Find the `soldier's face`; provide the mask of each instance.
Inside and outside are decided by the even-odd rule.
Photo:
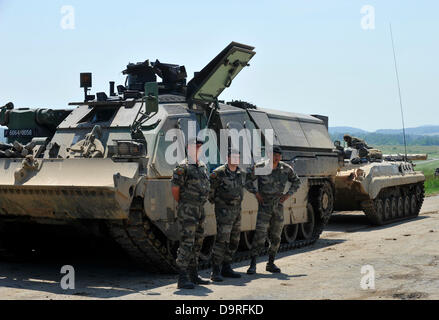
[[[282,155],[277,153],[274,153],[273,156],[273,161],[276,166],[279,162],[280,160],[281,162]]]
[[[197,161],[198,159],[201,155],[201,149],[202,145],[201,144],[197,144],[196,147],[196,155]]]
[[[228,158],[228,163],[234,165],[239,165],[240,163],[240,158],[239,154],[231,154]]]
[[[195,161],[198,160],[199,151],[201,147],[201,145],[190,144],[189,146],[188,144],[188,154],[189,158]]]

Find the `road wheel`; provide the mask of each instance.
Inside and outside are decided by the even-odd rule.
[[[396,218],[397,217],[398,207],[397,199],[394,197],[392,197],[391,202],[391,215],[392,219]]]
[[[391,217],[391,202],[389,198],[385,198],[384,203],[384,216],[385,220],[389,220]]]
[[[404,215],[404,201],[402,197],[400,197],[402,196],[398,197],[397,204],[397,216],[399,217],[403,217]]]
[[[326,182],[316,190],[312,198],[312,202],[315,212],[320,213],[322,217],[328,217],[332,214],[334,207],[334,193],[330,183]]]
[[[301,239],[310,240],[312,237],[315,225],[315,216],[313,208],[311,204],[307,204],[307,210],[308,222],[300,224],[299,229],[299,235]]]
[[[413,216],[417,215],[418,213],[418,208],[416,196],[415,194],[412,194],[410,198],[410,215]]]
[[[289,225],[285,225],[283,229],[282,236],[282,240],[284,243],[293,244],[296,239],[298,235],[299,228],[299,224],[291,224]]]
[[[380,199],[378,199],[374,201],[375,208],[376,224],[380,225],[384,219],[384,205],[382,200]]]
[[[417,199],[418,203],[420,203],[423,197],[424,190],[422,189],[424,188],[422,184],[422,186],[418,184],[416,187],[415,191],[416,193],[416,201]]]
[[[410,198],[407,194],[405,197],[404,195],[404,216],[406,216],[406,217],[410,215]]]

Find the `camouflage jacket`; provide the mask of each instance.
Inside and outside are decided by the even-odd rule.
[[[180,187],[180,202],[188,202],[203,205],[207,200],[210,186],[208,170],[205,164],[201,161],[197,164],[190,164],[186,158],[174,169],[172,181],[172,185]]]
[[[369,149],[369,147],[364,140],[361,139],[356,137],[352,137],[350,142],[347,143],[348,147],[355,148],[355,149],[359,149],[364,148]]]
[[[284,193],[287,182],[292,183],[286,193],[287,194],[291,195],[299,189],[300,185],[300,181],[291,166],[280,160],[278,167],[272,170],[271,174],[267,175],[255,175],[255,167],[263,167],[266,165],[270,165],[269,160],[265,160],[258,163],[248,169],[247,171],[245,187],[250,193],[255,193],[259,192],[265,200],[279,199]]]
[[[210,184],[209,201],[216,204],[216,206],[227,206],[227,207],[231,206],[235,207],[241,205],[243,194],[244,185],[243,176],[239,168],[234,172],[230,171],[230,170],[226,164],[221,166],[214,170],[210,177]]]

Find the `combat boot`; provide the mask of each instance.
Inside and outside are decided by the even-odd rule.
[[[189,280],[187,272],[184,270],[179,270],[178,287],[178,289],[194,289],[194,284]]]
[[[189,273],[190,281],[195,284],[198,285],[206,285],[210,283],[210,281],[202,279],[198,274],[198,269],[193,267],[189,269]]]
[[[257,260],[256,256],[255,256],[251,258],[251,261],[249,269],[247,270],[247,274],[252,275],[256,273],[256,261],[257,263],[256,258]]]
[[[213,265],[212,267],[211,280],[215,282],[222,282],[224,280],[221,276],[220,267],[217,265]]]
[[[281,272],[280,268],[277,267],[274,263],[275,257],[274,255],[270,255],[269,258],[269,260],[266,267],[266,271],[273,273],[279,273]]]
[[[233,270],[231,267],[232,266],[228,263],[223,263],[221,274],[223,277],[230,278],[241,278],[241,275]]]

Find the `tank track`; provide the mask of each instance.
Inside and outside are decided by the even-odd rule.
[[[170,251],[166,237],[146,216],[143,209],[143,202],[141,198],[136,198],[133,202],[128,220],[120,221],[110,221],[106,223],[111,237],[123,248],[133,260],[146,268],[146,270],[157,273],[175,273],[177,269],[174,256]],[[281,243],[279,252],[283,252],[311,245],[317,241],[329,220],[330,217],[319,211],[319,206],[313,204],[317,203],[310,198],[315,214],[315,225],[310,239],[300,239],[290,243]],[[235,255],[233,262],[240,262],[251,258],[251,253],[249,249],[244,251],[238,251]],[[310,188],[315,188],[322,187],[330,182],[323,180],[317,180],[310,182]],[[210,260],[200,260],[199,265],[200,270],[209,268],[211,264]],[[267,254],[267,247],[261,254],[261,256]]]
[[[366,216],[371,223],[375,225],[383,225],[395,222],[416,218],[419,214],[423,204],[425,196],[424,183],[419,183],[415,184],[407,185],[400,187],[395,187],[382,190],[375,200],[362,201],[361,206]],[[400,211],[400,208],[396,208],[396,214],[392,207],[395,200],[397,202],[399,197],[403,198],[404,204],[403,215]],[[390,212],[386,212],[386,199],[389,199],[390,207]],[[406,206],[405,199],[409,198],[409,211]]]
[[[143,213],[143,202],[141,198],[135,198],[130,209],[129,219],[122,221],[111,221],[107,223],[108,230],[113,239],[118,243],[133,260],[143,265],[148,271],[160,273],[172,273],[176,271],[173,255],[168,251],[166,243],[164,243],[162,234],[156,227],[152,225],[148,218]]]

